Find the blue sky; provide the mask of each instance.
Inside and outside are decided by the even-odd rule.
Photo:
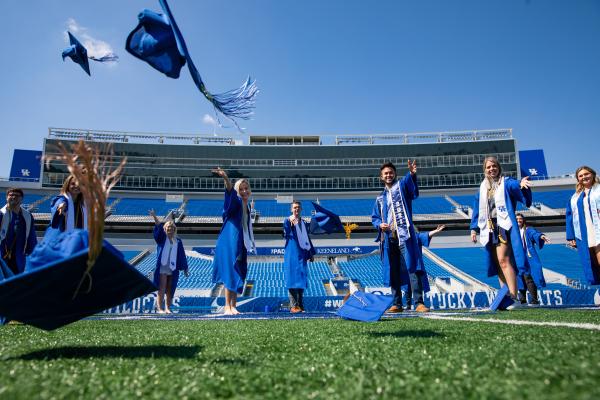
[[[582,163],[598,168],[598,143],[600,135],[600,0],[411,1],[389,0],[370,1],[354,0],[170,0],[170,4],[193,58],[210,91],[219,92],[238,87],[249,74],[256,78],[260,89],[254,119],[242,122],[248,134],[350,134],[449,131],[511,127],[520,149],[544,148],[550,175],[571,173]],[[3,22],[0,26],[2,66],[0,77],[0,128],[5,144],[0,150],[0,176],[8,176],[13,149],[40,149],[48,127],[59,127],[166,133],[213,133],[213,127],[204,122],[205,115],[213,115],[212,107],[196,89],[185,67],[178,81],[166,77],[124,51],[125,38],[137,23],[137,13],[145,8],[160,10],[157,0],[90,0],[84,1],[2,0]],[[111,48],[121,59],[115,66],[91,62],[92,78],[69,60],[62,62],[61,53],[66,46],[64,34],[69,24],[76,24],[81,35]],[[236,131],[217,128],[217,135],[236,135]]]

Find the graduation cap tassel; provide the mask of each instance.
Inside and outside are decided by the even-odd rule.
[[[253,114],[253,110],[255,106],[255,98],[259,91],[253,79],[249,76],[241,87],[219,94],[213,94],[208,91],[201,77],[192,60],[182,35],[176,23],[166,0],[158,0],[161,6],[168,18],[178,45],[179,45],[187,62],[189,71],[194,82],[198,88],[203,94],[213,105],[215,109],[234,123],[238,130],[243,131],[234,119],[235,118],[246,120],[250,119]],[[222,125],[219,120],[220,127]]]
[[[127,159],[124,157],[115,169],[111,171],[110,166],[112,162],[112,147],[109,143],[102,153],[99,148],[90,146],[82,140],[73,146],[70,150],[61,143],[57,144],[60,155],[46,158],[47,163],[53,160],[64,162],[78,183],[88,211],[88,225],[89,245],[87,267],[81,279],[73,296],[74,299],[87,279],[88,287],[87,292],[91,291],[92,283],[90,272],[102,250],[105,212],[106,201],[111,190],[119,180]]]

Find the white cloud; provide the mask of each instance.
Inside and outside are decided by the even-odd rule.
[[[67,30],[77,37],[77,38],[87,50],[89,57],[100,58],[114,53],[113,48],[106,42],[95,38],[89,34],[87,28],[78,24],[74,18],[68,18],[66,22]],[[65,41],[69,42],[67,31],[64,32]]]
[[[211,115],[207,114],[206,113],[203,117],[203,123],[208,125],[215,126],[217,125],[217,121]]]

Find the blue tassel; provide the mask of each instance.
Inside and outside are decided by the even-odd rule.
[[[253,110],[255,106],[255,98],[259,91],[254,80],[249,77],[241,87],[219,94],[213,94],[208,91],[201,77],[192,60],[182,35],[174,19],[166,0],[159,0],[161,6],[168,18],[181,51],[186,59],[191,76],[197,87],[203,94],[213,105],[215,109],[234,123],[238,130],[243,131],[243,130],[234,119],[235,118],[246,120],[250,119],[253,114]],[[218,117],[216,112],[219,126],[223,127]]]

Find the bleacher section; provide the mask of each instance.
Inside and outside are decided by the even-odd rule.
[[[339,261],[338,265],[344,276],[351,278],[354,281],[358,281],[364,287],[383,287],[381,260],[379,255],[373,256],[347,261]]]
[[[185,212],[187,216],[210,216],[214,217],[221,216],[223,209],[223,200],[211,200],[191,199],[186,203]]]
[[[585,278],[579,256],[576,250],[568,247],[562,244],[548,244],[543,247],[543,249],[538,251],[543,267],[562,274],[571,279],[575,280],[584,285],[588,284]]]
[[[180,274],[178,286],[179,289],[208,289],[212,287],[212,264],[211,260],[195,257],[187,256],[188,265],[190,274],[191,275],[187,278]],[[142,260],[135,266],[138,271],[151,279],[153,278],[153,273],[156,266],[156,261],[157,253],[153,252]]]
[[[180,207],[181,203],[167,203],[162,199],[147,199],[127,198],[123,198],[115,207],[113,210],[113,215],[136,215],[147,216],[150,209],[154,209],[157,216],[164,216],[172,209],[176,209]]]
[[[283,267],[283,263],[279,262],[248,262],[248,268],[247,281],[254,281],[254,287],[252,295],[256,297],[287,297],[288,293],[285,285]],[[326,262],[316,262],[308,263],[308,279],[307,288],[304,294],[306,296],[326,296],[326,292],[323,286],[323,279],[331,279],[333,277]]]
[[[485,258],[484,249],[480,247],[472,247],[470,248],[429,248],[433,253],[442,258],[450,264],[478,280],[495,288],[499,288],[498,278],[496,276],[492,277],[487,277],[487,267],[485,264]]]
[[[560,191],[536,192],[535,190],[533,193],[533,201],[542,203],[547,206],[556,209],[562,209],[566,208],[567,203],[575,191],[571,190],[562,190]]]

